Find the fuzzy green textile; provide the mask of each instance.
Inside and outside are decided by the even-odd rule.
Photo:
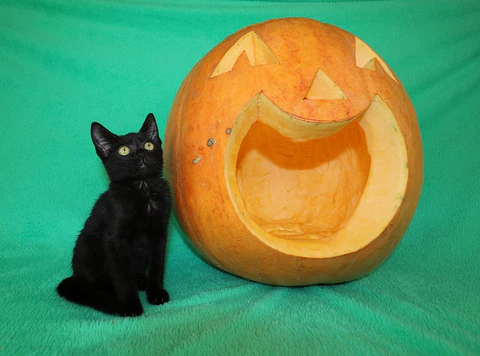
[[[480,354],[480,157],[480,1],[430,1],[343,1],[296,2],[188,0],[184,1],[56,0],[0,0],[0,355],[66,355],[243,354],[247,355],[428,354],[435,355]],[[90,139],[90,122],[97,121],[119,134],[138,130],[148,112],[155,112],[162,136],[170,107],[179,85],[195,63],[226,36],[247,25],[273,18],[295,16],[309,17],[339,26],[359,36],[379,53],[394,70],[409,93],[417,111],[425,148],[425,182],[421,201],[407,234],[389,259],[372,275],[349,284],[292,288],[261,285],[221,272],[201,260],[190,248],[176,220],[171,223],[165,283],[172,301],[164,306],[150,306],[142,293],[145,312],[140,318],[123,318],[107,315],[66,302],[55,294],[56,284],[70,274],[70,261],[75,239],[98,195],[107,188],[107,179]]]

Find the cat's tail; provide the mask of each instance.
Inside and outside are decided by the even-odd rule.
[[[95,288],[85,281],[72,276],[63,280],[57,287],[56,289],[59,295],[69,301],[79,304],[87,306],[108,314],[117,314],[119,310],[115,297],[110,293],[108,291]]]

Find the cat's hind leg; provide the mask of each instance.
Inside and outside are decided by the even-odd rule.
[[[106,289],[95,287],[84,279],[73,276],[63,280],[57,287],[58,294],[69,301],[82,305],[88,306],[99,311],[109,314],[118,314],[119,310],[118,304],[113,294]]]

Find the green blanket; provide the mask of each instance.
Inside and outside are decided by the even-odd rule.
[[[189,0],[185,1],[55,0],[0,0],[0,355],[141,354],[272,354],[276,355],[305,354],[429,354],[433,355],[480,354],[480,156],[480,4],[479,0],[435,1],[345,1],[293,2]],[[191,249],[176,220],[172,220],[166,270],[166,285],[172,301],[164,306],[149,306],[142,292],[145,313],[141,317],[121,319],[66,302],[55,294],[55,285],[70,274],[70,259],[75,240],[96,198],[107,186],[107,179],[90,139],[90,122],[99,121],[114,132],[123,133],[138,130],[148,112],[155,112],[162,136],[170,107],[179,85],[195,63],[223,38],[246,25],[272,18],[295,16],[309,17],[344,28],[362,38],[381,55],[401,79],[417,110],[425,148],[425,183],[419,207],[409,229],[398,248],[378,270],[364,279],[342,285],[290,288],[261,285],[221,272],[201,260]]]

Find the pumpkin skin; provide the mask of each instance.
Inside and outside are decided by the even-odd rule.
[[[165,134],[165,176],[172,188],[176,216],[192,243],[205,259],[222,270],[257,282],[286,286],[346,282],[366,275],[382,263],[394,249],[407,229],[418,203],[423,181],[423,157],[420,133],[414,108],[400,81],[380,57],[356,36],[334,26],[303,18],[288,18],[269,21],[247,27],[228,37],[201,59],[184,80],[173,103]]]

